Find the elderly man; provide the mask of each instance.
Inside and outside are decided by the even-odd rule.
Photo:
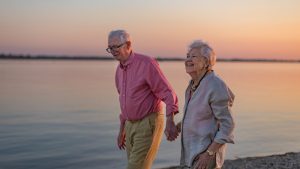
[[[164,116],[162,112],[162,100],[166,105],[166,116],[167,116],[165,133],[169,141],[173,141],[177,138],[178,134],[174,121],[174,116],[178,111],[178,100],[176,95],[160,69],[158,64],[153,58],[132,52],[132,42],[128,33],[124,30],[114,30],[116,31],[111,31],[108,37],[108,45],[107,52],[111,53],[120,63],[117,68],[115,78],[116,87],[119,94],[119,98],[121,110],[120,117],[120,128],[117,140],[119,149],[125,149],[126,146],[128,161],[127,169],[150,169],[160,144],[164,125]]]

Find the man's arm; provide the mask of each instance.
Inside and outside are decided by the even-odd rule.
[[[167,116],[166,124],[165,133],[165,134],[167,138],[167,140],[172,141],[173,141],[178,137],[179,133],[179,132],[176,125],[175,126],[174,117],[174,113],[173,113]]]
[[[119,149],[123,149],[124,150],[126,146],[125,143],[126,142],[125,135],[126,137],[125,132],[125,128],[124,130],[125,126],[125,122],[122,122],[121,120],[119,132],[117,140],[118,145]]]
[[[147,68],[147,73],[146,80],[155,96],[162,100],[166,105],[166,114],[167,118],[166,123],[165,134],[168,140],[172,141],[176,139],[178,135],[178,132],[176,126],[174,122],[174,115],[178,113],[178,99],[170,84],[169,83],[163,73],[160,69],[158,64],[155,60],[151,60],[151,61]]]
[[[122,114],[121,112],[119,117],[120,119],[120,126],[119,133],[117,138],[117,142],[119,149],[123,149],[124,150],[126,146],[125,145],[125,129],[124,131],[125,125],[125,120],[122,115]],[[115,83],[118,94],[120,94],[120,90],[118,86],[119,81],[118,78],[118,67],[115,74]]]

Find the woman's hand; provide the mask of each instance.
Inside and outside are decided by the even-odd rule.
[[[167,116],[167,120],[166,124],[165,133],[166,136],[168,141],[173,141],[177,138],[179,134],[177,130],[177,128],[174,121],[174,114],[170,114],[172,115]]]
[[[214,162],[215,164],[215,154],[213,155],[209,155],[208,152],[203,152],[205,153],[200,154],[196,157],[194,163],[196,163],[192,166],[194,166],[194,169],[208,169]]]

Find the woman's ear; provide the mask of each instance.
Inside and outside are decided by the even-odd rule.
[[[205,68],[208,69],[209,67],[209,62],[207,58],[205,58]]]

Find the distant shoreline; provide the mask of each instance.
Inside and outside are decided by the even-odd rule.
[[[41,55],[20,55],[4,54],[0,54],[0,59],[24,60],[79,60],[86,61],[90,60],[105,61],[110,61],[114,60],[114,58],[105,56],[61,56]],[[287,63],[285,62],[292,63],[300,63],[300,58],[299,60],[295,60],[275,59],[249,59],[233,58],[229,59],[221,58],[220,58],[216,61],[223,62],[277,62],[281,63],[282,62]],[[156,57],[156,60],[161,61],[183,61],[186,59],[182,58],[175,58],[177,57],[168,58]]]

